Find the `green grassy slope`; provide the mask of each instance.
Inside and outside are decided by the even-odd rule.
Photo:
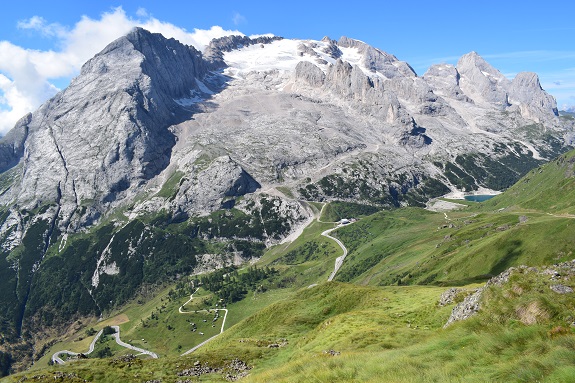
[[[572,259],[575,246],[575,238],[572,234],[575,229],[575,220],[569,217],[551,216],[540,212],[518,213],[467,211],[448,213],[449,220],[442,214],[431,213],[420,209],[402,209],[397,211],[377,213],[351,226],[339,229],[336,234],[351,250],[336,280],[366,284],[428,284],[459,285],[488,279],[509,267],[522,264],[533,265],[549,264]]]
[[[559,294],[549,288],[552,282],[575,288],[575,278],[569,274],[551,278],[549,274],[522,272],[514,275],[504,287],[490,287],[483,297],[482,308],[477,316],[443,329],[453,306],[439,307],[436,302],[447,286],[463,286],[467,291],[510,267],[522,264],[533,266],[550,265],[572,259],[575,246],[572,189],[575,152],[570,152],[555,161],[531,172],[505,193],[489,201],[444,214],[413,208],[375,213],[332,233],[343,241],[350,251],[334,282],[325,282],[342,250],[330,240],[319,235],[334,224],[313,222],[295,242],[270,248],[258,263],[259,267],[275,267],[279,273],[262,281],[261,288],[248,291],[244,299],[228,305],[229,315],[225,332],[188,357],[178,357],[180,353],[203,339],[190,331],[190,321],[203,323],[201,314],[178,315],[177,308],[187,300],[191,289],[185,280],[147,302],[134,302],[117,312],[124,339],[161,354],[159,360],[139,360],[130,364],[114,359],[92,359],[13,376],[2,381],[17,381],[24,375],[40,382],[54,381],[55,371],[64,371],[72,381],[119,382],[142,382],[154,380],[173,382],[198,379],[177,374],[198,364],[226,370],[200,376],[199,381],[224,381],[231,361],[238,358],[252,367],[244,382],[345,382],[532,381],[569,382],[575,377],[575,333],[571,325],[575,320],[575,293]],[[203,310],[207,301],[216,302],[214,294],[201,289],[186,309]],[[324,209],[327,216],[337,217],[346,207]],[[71,337],[69,343],[55,345],[50,352],[74,345]],[[206,336],[217,331],[217,325],[206,329]],[[77,344],[85,348],[90,341],[86,338]],[[124,351],[111,348],[118,356]]]
[[[575,214],[575,151],[571,151],[550,162],[532,170],[524,177],[503,194],[492,199],[485,203],[486,208],[497,209],[531,209],[553,214]]]
[[[3,380],[12,383],[26,376],[38,382],[54,381],[60,370],[72,378],[64,381],[137,382],[157,380],[174,383],[185,378],[177,375],[199,363],[214,368],[224,366],[234,359],[243,360],[251,369],[244,382],[358,382],[517,381],[522,382],[539,381],[568,382],[575,374],[575,334],[569,324],[574,320],[571,308],[575,305],[575,294],[557,294],[549,288],[551,282],[547,274],[525,274],[513,276],[505,286],[490,288],[484,296],[482,309],[476,317],[442,328],[453,306],[438,307],[437,302],[444,288],[419,286],[369,287],[333,282],[301,290],[241,321],[203,348],[188,357],[164,357],[157,360],[136,361],[129,364],[118,359],[93,359],[45,369],[40,372],[16,375]],[[225,374],[215,372],[201,376],[201,381],[225,382]],[[572,275],[564,284],[575,288]]]
[[[571,151],[558,159],[530,172],[506,192],[488,201],[445,214],[435,213],[413,208],[377,213],[353,225],[338,230],[335,234],[348,246],[350,253],[336,280],[378,285],[401,284],[430,284],[459,285],[488,279],[509,267],[522,264],[531,265],[549,264],[572,259],[575,239],[572,234],[575,227],[575,163],[575,151]]]

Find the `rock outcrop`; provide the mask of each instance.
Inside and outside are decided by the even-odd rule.
[[[508,107],[509,103],[507,89],[509,86],[509,80],[500,72],[489,64],[480,56],[475,52],[471,52],[461,57],[458,62],[456,68],[460,76],[459,85],[463,92],[476,103],[484,103],[493,104],[501,108]]]
[[[0,173],[7,171],[17,165],[24,154],[24,145],[28,135],[28,126],[30,123],[32,118],[32,114],[28,114],[17,122],[14,128],[5,136],[0,139]]]
[[[571,261],[565,262],[542,268],[522,266],[512,267],[498,275],[490,279],[484,286],[477,289],[472,293],[466,296],[462,302],[456,305],[453,309],[450,317],[444,326],[444,329],[454,322],[468,319],[478,313],[481,308],[483,295],[486,290],[494,286],[501,287],[506,285],[512,275],[521,274],[525,275],[532,274],[542,277],[542,282],[548,285],[551,290],[558,294],[570,294],[574,291],[572,286],[575,282],[575,260]],[[447,299],[454,294],[453,289],[449,289],[444,293],[440,299],[440,303],[448,304],[454,301]],[[532,319],[519,318],[526,324],[530,324],[534,323]],[[522,316],[521,310],[518,310],[519,317]]]
[[[221,208],[222,197],[238,197],[246,194],[255,192],[261,185],[256,181],[240,166],[228,156],[223,156],[213,160],[206,168],[193,174],[187,175],[181,181],[176,195],[171,204],[174,211],[179,212],[186,212],[186,214],[206,214]]]
[[[544,91],[540,84],[538,75],[531,72],[519,72],[512,81],[509,87],[509,99],[512,104],[518,104],[522,116],[538,123],[545,121],[545,117],[551,115],[558,116],[557,104],[553,97]]]

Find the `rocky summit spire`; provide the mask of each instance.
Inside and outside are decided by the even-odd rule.
[[[26,155],[23,160],[24,174],[18,183],[13,184],[10,191],[2,195],[2,203],[16,202],[22,206],[34,207],[46,203],[58,203],[61,222],[66,228],[74,221],[73,227],[91,221],[112,205],[133,193],[138,186],[155,176],[168,165],[175,138],[167,127],[190,117],[190,112],[175,101],[200,92],[199,82],[207,72],[201,54],[192,47],[136,27],[127,35],[116,40],[84,65],[79,76],[72,81],[69,87],[47,102],[20,126],[26,128]],[[83,217],[76,213],[80,204],[86,206]]]
[[[460,76],[459,86],[467,96],[468,96],[476,103],[490,103],[495,104],[501,107],[505,107],[509,105],[507,92],[506,90],[509,84],[509,80],[507,80],[503,74],[493,67],[478,54],[475,52],[471,52],[462,56],[457,63],[456,68]]]

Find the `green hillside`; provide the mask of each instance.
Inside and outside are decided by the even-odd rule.
[[[269,248],[256,264],[238,268],[228,268],[198,277],[184,277],[165,288],[142,295],[110,312],[107,320],[77,323],[66,335],[47,344],[45,355],[30,371],[5,378],[1,382],[35,381],[148,382],[227,381],[237,379],[246,382],[437,382],[534,381],[567,382],[575,380],[575,313],[575,265],[552,266],[573,259],[575,214],[573,192],[575,151],[532,171],[503,194],[488,201],[445,213],[409,208],[371,213],[369,206],[339,203],[324,207],[322,221],[333,220],[354,215],[362,218],[331,233],[344,243],[349,252],[333,283],[326,281],[341,250],[336,243],[320,234],[335,225],[315,220],[296,241]],[[62,365],[47,367],[51,355],[59,350],[86,351],[93,336],[86,330],[98,330],[108,325],[120,325],[122,340],[160,355],[158,360],[126,357],[128,351],[108,339],[98,344],[94,356]],[[511,273],[507,282],[488,285],[480,299],[481,308],[477,315],[444,328],[454,306],[491,278],[517,265],[528,265]],[[219,332],[225,314],[214,310],[226,307],[224,332],[188,356],[178,355]],[[453,287],[459,288],[453,301],[445,306],[438,305],[442,293]],[[107,346],[112,356],[104,359],[102,352]]]
[[[485,203],[486,209],[531,209],[546,213],[560,215],[575,214],[575,151],[571,151],[544,165],[532,170],[505,193]]]

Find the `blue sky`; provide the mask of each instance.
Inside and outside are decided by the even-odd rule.
[[[490,1],[474,2],[452,1],[346,1],[217,1],[130,0],[126,1],[69,1],[53,0],[12,2],[3,5],[0,14],[0,135],[12,126],[17,118],[34,109],[68,83],[78,72],[82,64],[115,38],[119,37],[135,25],[140,25],[200,47],[212,38],[235,30],[247,35],[270,33],[288,38],[320,39],[326,35],[336,39],[343,35],[361,40],[407,61],[421,76],[432,63],[446,62],[455,64],[460,56],[474,50],[509,78],[521,71],[538,72],[543,87],[556,97],[560,109],[575,106],[575,1],[542,2],[538,1]]]

